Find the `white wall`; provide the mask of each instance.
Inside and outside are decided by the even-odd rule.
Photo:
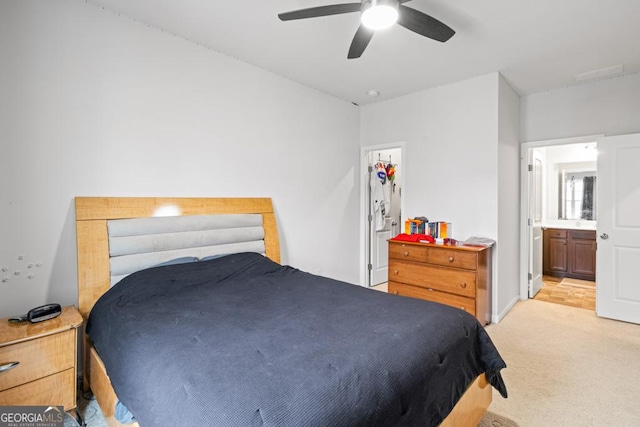
[[[461,241],[472,236],[488,237],[498,241],[494,254],[494,315],[504,312],[518,294],[518,194],[519,147],[518,130],[519,126],[518,97],[497,72],[461,82],[362,107],[361,112],[361,146],[367,146],[405,140],[406,146],[403,180],[404,217],[426,216],[432,221],[445,220],[453,223],[453,237]],[[501,177],[510,180],[499,185]],[[506,249],[505,254],[500,250],[503,244]],[[506,122],[499,127],[499,120]]]
[[[636,133],[640,131],[640,73],[603,80],[577,86],[521,97],[521,141],[526,142],[602,134],[610,136]]]
[[[361,145],[366,146],[401,141],[406,142],[405,163],[403,169],[404,217],[426,216],[433,221],[445,220],[453,223],[454,238],[461,239],[476,235],[495,238],[497,230],[495,216],[497,201],[496,187],[497,177],[497,73],[361,107]]]
[[[283,262],[354,283],[358,281],[358,214],[359,112],[355,106],[79,0],[35,1],[0,1],[0,195],[0,270],[0,276],[9,280],[0,284],[0,317],[21,313],[46,301],[73,305],[77,300],[75,229],[73,203],[74,196],[273,196],[280,232]]]
[[[520,98],[502,76],[499,76],[498,108],[499,112],[498,127],[498,165],[499,171],[498,184],[498,213],[496,217],[498,231],[496,247],[497,254],[494,266],[494,274],[498,275],[499,292],[493,294],[494,305],[493,322],[497,322],[506,315],[513,305],[520,299],[519,278],[519,262],[520,194]]]

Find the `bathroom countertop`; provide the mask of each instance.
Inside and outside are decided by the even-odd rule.
[[[578,221],[555,221],[551,223],[547,222],[541,223],[541,227],[546,228],[569,229],[574,230],[582,230],[597,231],[597,224],[591,221],[586,222]]]

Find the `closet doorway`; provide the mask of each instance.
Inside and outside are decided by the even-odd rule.
[[[402,179],[404,175],[403,164],[403,143],[365,147],[361,148],[362,160],[362,177],[361,186],[363,197],[361,197],[361,230],[363,253],[362,278],[361,283],[368,288],[388,282],[388,240],[401,232],[402,216]]]

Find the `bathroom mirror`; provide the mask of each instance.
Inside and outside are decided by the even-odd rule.
[[[596,220],[596,203],[597,199],[596,194],[596,184],[597,174],[595,170],[585,171],[572,171],[564,169],[560,171],[559,178],[559,211],[558,215],[559,219],[574,220]]]

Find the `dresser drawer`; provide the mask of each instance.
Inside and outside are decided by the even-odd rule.
[[[4,390],[75,367],[76,330],[69,330],[64,332],[5,346],[0,348],[0,364],[18,361],[19,365],[9,370],[0,373],[0,391]]]
[[[427,257],[427,263],[448,267],[465,269],[470,270],[477,270],[477,253],[473,252],[468,252],[460,250],[433,248],[428,248]]]
[[[460,309],[469,313],[474,316],[476,316],[476,311],[475,309],[476,303],[475,299],[460,296],[434,290],[430,290],[425,288],[389,281],[388,286],[388,292],[392,294],[422,299],[440,303]]]
[[[392,260],[389,261],[389,280],[404,283],[435,290],[447,292],[472,298],[476,297],[476,273],[468,271],[448,269],[406,262]]]
[[[401,259],[413,261],[424,262],[427,260],[427,248],[423,246],[416,246],[401,244],[389,244],[389,257],[395,259]]]
[[[73,409],[76,405],[75,398],[75,369],[71,368],[61,372],[15,387],[0,392],[0,401],[2,405],[21,406],[56,406],[61,405],[67,410]]]

